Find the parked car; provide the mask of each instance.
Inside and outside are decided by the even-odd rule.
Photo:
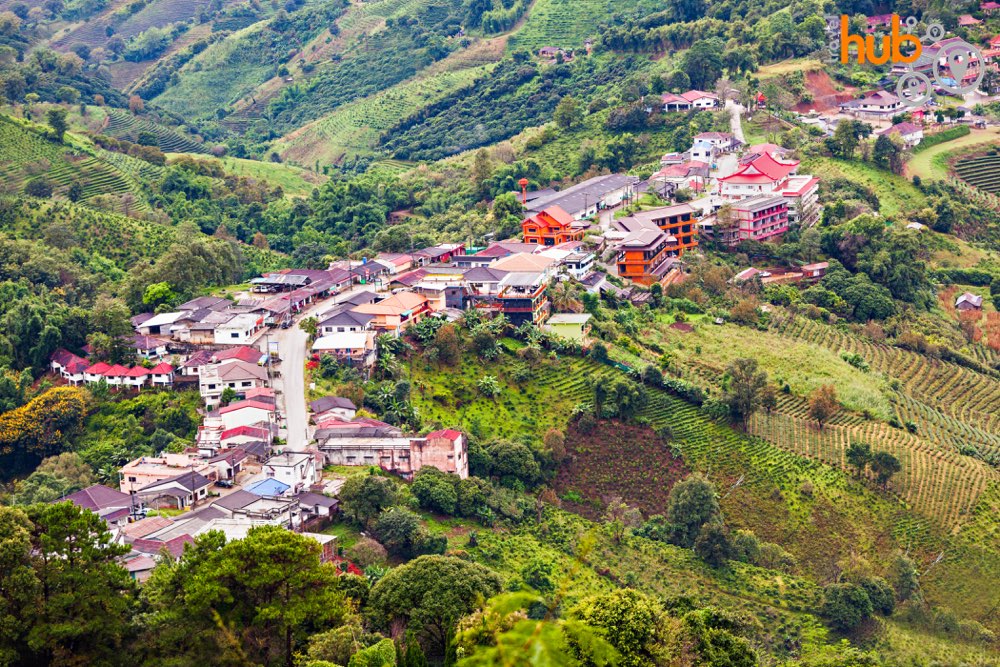
[[[234,486],[233,481],[229,480],[218,480],[215,482],[215,486],[223,488],[231,488]]]
[[[282,329],[286,329],[290,328],[292,324],[290,321],[286,320],[281,323],[280,328]]]

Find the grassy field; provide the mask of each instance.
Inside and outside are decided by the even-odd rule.
[[[906,165],[906,175],[911,178],[916,175],[925,180],[942,180],[947,178],[950,174],[949,160],[969,148],[991,143],[1000,146],[1000,138],[995,131],[979,130],[974,130],[969,134],[960,138],[939,144],[915,155]]]
[[[772,333],[729,324],[720,326],[712,324],[698,325],[693,333],[685,333],[666,326],[665,321],[648,331],[648,336],[669,351],[670,357],[685,366],[696,366],[722,373],[727,365],[736,358],[752,357],[758,360],[779,387],[788,384],[793,395],[805,397],[821,385],[830,384],[843,388],[840,397],[846,406],[857,411],[866,409],[882,417],[888,417],[890,410],[889,403],[883,393],[881,379],[861,371],[847,363],[835,351],[804,341],[790,341]]]
[[[812,58],[793,58],[760,67],[755,74],[761,80],[789,74],[796,72],[806,72],[819,70],[823,69],[823,64],[818,59]]]
[[[308,196],[312,190],[328,180],[326,176],[290,165],[229,157],[221,158],[222,163],[227,172],[239,176],[264,181],[274,186],[280,186],[287,196]]]
[[[926,206],[926,197],[907,179],[879,169],[867,163],[822,157],[813,157],[804,159],[800,170],[804,173],[812,173],[823,178],[844,178],[856,183],[872,188],[878,195],[881,205],[880,212],[885,216],[896,216],[921,209]]]

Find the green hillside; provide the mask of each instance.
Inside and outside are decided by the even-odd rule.
[[[82,186],[81,197],[84,201],[99,195],[131,195],[138,210],[147,206],[142,186],[128,171],[119,169],[88,146],[71,138],[69,144],[57,144],[42,134],[38,128],[7,116],[0,116],[0,173],[7,193],[20,193],[30,181],[40,179],[50,182],[55,192],[65,195],[74,183]]]

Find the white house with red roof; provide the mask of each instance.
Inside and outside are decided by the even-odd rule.
[[[140,366],[136,366],[129,369],[123,377],[121,384],[123,387],[132,388],[138,390],[145,386],[151,374],[149,370]]]
[[[683,111],[695,109],[714,109],[720,106],[718,96],[714,94],[696,90],[691,90],[678,95],[670,93],[665,93],[661,95],[661,101],[664,112]]]
[[[64,379],[72,385],[82,384],[85,380],[85,370],[90,367],[90,363],[85,359],[62,348],[54,352],[50,359],[50,367],[53,372],[57,373]]]
[[[781,195],[788,200],[788,218],[790,223],[808,227],[819,220],[818,186],[819,179],[810,175],[797,175],[799,160],[779,160],[766,152],[745,164],[735,173],[719,179],[719,193],[722,199],[731,202],[764,195]]]
[[[225,429],[229,430],[240,426],[248,426],[263,423],[273,422],[275,417],[275,409],[274,405],[256,400],[243,400],[222,408],[218,411]]]
[[[839,105],[842,112],[849,113],[860,118],[867,118],[882,119],[900,113],[903,109],[903,104],[899,97],[883,90],[878,90],[855,100],[848,101]]]
[[[174,369],[172,365],[166,362],[162,362],[150,369],[150,376],[151,384],[155,387],[171,387],[174,382]]]
[[[895,124],[888,128],[879,131],[875,134],[882,135],[895,135],[899,136],[903,143],[905,148],[912,148],[920,143],[924,137],[923,129],[921,126],[908,122],[903,122]]]
[[[783,188],[791,176],[796,174],[800,162],[796,160],[785,161],[776,159],[768,153],[764,153],[756,159],[744,165],[734,173],[719,179],[720,190],[719,194],[726,201],[736,201],[749,197],[773,193]]]
[[[982,2],[980,5],[980,11],[985,14],[992,15],[1000,12],[1000,3],[991,0],[986,2]]]

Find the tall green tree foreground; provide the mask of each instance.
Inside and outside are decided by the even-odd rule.
[[[63,665],[105,665],[126,664],[123,648],[128,638],[130,613],[134,600],[134,584],[126,571],[117,561],[129,548],[113,544],[106,525],[97,515],[68,503],[35,505],[22,509],[0,507],[0,664]]]
[[[225,543],[223,535],[213,531],[199,537],[178,561],[160,563],[142,591],[142,598],[149,609],[144,630],[145,665],[252,664],[293,666],[295,653],[304,648],[308,636],[343,624],[347,607],[338,586],[336,567],[320,562],[320,545],[313,540],[278,526],[263,526],[251,529],[246,538]]]
[[[395,627],[408,627],[415,635],[429,656],[439,657],[444,655],[449,639],[454,632],[459,619],[481,607],[485,600],[500,592],[502,581],[497,574],[484,566],[448,556],[422,556],[402,566],[393,569],[372,588],[368,601],[366,612],[374,626],[385,631]]]

